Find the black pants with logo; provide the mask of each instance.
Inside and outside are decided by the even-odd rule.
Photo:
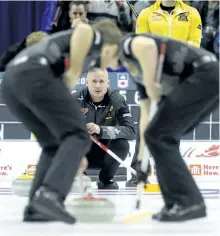
[[[71,187],[73,180],[81,161],[82,157],[86,155],[90,148],[91,142],[89,138],[86,126],[78,105],[73,98],[61,79],[55,76],[53,72],[49,66],[40,64],[38,59],[36,58],[15,66],[8,68],[4,76],[2,84],[2,92],[3,98],[9,109],[36,137],[42,149],[35,176],[30,194],[30,198],[32,198],[37,189],[43,185],[58,193],[65,198]]]
[[[197,69],[191,76],[187,78],[178,86],[160,103],[158,111],[154,118],[147,128],[145,134],[145,139],[148,147],[155,161],[158,180],[166,205],[172,205],[176,203],[185,206],[190,206],[194,204],[198,204],[203,201],[201,194],[187,166],[181,156],[179,148],[179,144],[182,137],[196,126],[218,106],[219,98],[219,67],[218,62],[210,62]]]
[[[100,181],[104,183],[108,183],[109,180],[113,179],[114,176],[120,164],[112,157],[99,147],[97,144],[93,143],[91,148],[89,152],[87,154],[88,164],[89,162],[88,168],[100,168],[101,170],[99,176]],[[110,150],[120,157],[123,161],[125,160],[129,152],[129,144],[127,140],[123,139],[117,139],[113,140],[100,140],[100,142],[107,146]]]

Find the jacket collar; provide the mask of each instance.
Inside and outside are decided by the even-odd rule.
[[[188,12],[189,10],[189,6],[186,4],[181,0],[177,0],[174,10],[176,14],[179,14],[184,12]],[[160,5],[162,1],[163,0],[159,0],[155,2],[151,7],[152,11],[155,12],[162,13],[162,9],[161,9]]]

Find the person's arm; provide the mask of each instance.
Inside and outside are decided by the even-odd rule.
[[[120,25],[120,28],[125,31],[128,30],[128,25],[129,27],[130,21],[129,14],[130,10],[126,2],[119,0],[115,0],[116,5],[117,3],[118,11],[118,21]]]
[[[193,9],[191,13],[192,14],[191,19],[191,25],[189,30],[188,41],[187,39],[188,44],[190,44],[196,47],[200,47],[202,36],[202,25],[201,18],[199,12],[195,9]]]
[[[144,151],[145,145],[146,147],[144,133],[149,123],[149,119],[150,105],[150,100],[146,98],[147,99],[144,99],[140,100],[140,106],[141,112],[140,112],[139,129],[140,139],[138,155],[138,161],[141,161],[143,159]]]
[[[127,104],[123,97],[120,94],[120,96],[115,103],[116,104],[113,109],[117,109],[116,112],[116,117],[118,124],[115,126],[100,126],[101,131],[100,136],[101,139],[124,139],[131,140],[135,139],[135,131],[134,124],[132,116],[130,112]]]
[[[144,87],[142,85],[142,90],[139,86],[140,98],[140,109],[141,107],[140,116],[139,126],[140,136],[140,145],[138,155],[138,161],[142,160],[144,153],[144,149],[146,145],[145,142],[144,133],[149,123],[150,105],[150,100],[159,100],[162,94],[161,87],[156,84],[155,82],[157,65],[158,61],[158,53],[157,46],[154,40],[146,37],[139,36],[134,38],[131,43],[131,50],[133,55],[138,61],[141,67],[143,75],[143,79]],[[145,92],[143,90],[145,86]]]
[[[137,36],[132,40],[131,44],[131,48],[132,54],[138,61],[142,70],[143,76],[143,82],[145,86],[147,94],[149,98],[156,101],[160,100],[161,94],[161,87],[155,81],[157,70],[156,72],[158,60],[158,51],[157,46],[154,40],[153,39],[141,36]]]
[[[82,73],[83,72],[83,68],[84,62],[92,45],[93,42],[94,32],[91,26],[87,24],[82,23],[78,25],[77,26],[73,32],[71,39],[70,46],[70,65],[69,69],[65,74],[65,81],[68,86],[73,87],[74,87],[77,81],[77,80]]]
[[[136,24],[136,34],[149,33],[149,29],[147,17],[148,17],[148,9],[143,9],[145,10],[142,10],[137,19]]]

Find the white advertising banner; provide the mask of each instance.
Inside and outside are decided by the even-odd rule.
[[[35,142],[30,141],[30,142],[25,141],[25,142],[20,141],[18,142],[0,141],[0,183],[3,181],[11,181],[15,179],[22,174],[27,167],[28,165],[37,163],[41,150],[37,143]]]
[[[196,182],[209,183],[219,183],[220,185],[220,146],[219,142],[182,142],[180,146],[181,154]],[[156,169],[152,158],[151,160],[152,167],[152,172],[150,178],[149,178],[152,182],[156,182]],[[169,166],[169,159],[167,164],[171,169],[172,167],[173,166]]]
[[[181,142],[181,153],[183,158],[187,164],[192,175],[193,175],[197,182],[201,182],[214,183],[220,182],[220,146],[218,142]],[[12,181],[22,174],[25,170],[29,167],[35,166],[38,160],[41,150],[37,143],[33,141],[26,142],[18,141],[12,141],[14,142],[6,141],[0,141],[0,185],[2,181]],[[156,183],[156,169],[152,158],[151,157],[152,172],[149,180],[153,183]],[[135,142],[130,142],[130,152],[128,157],[126,161],[130,164],[134,153],[135,147]],[[167,164],[169,166],[169,160]]]

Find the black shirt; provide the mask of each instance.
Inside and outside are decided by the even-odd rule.
[[[174,10],[175,6],[169,7],[163,6],[162,2],[160,5],[161,9],[168,12],[169,14]]]
[[[187,77],[193,72],[193,67],[192,63],[207,54],[212,56],[214,55],[203,49],[192,46],[177,40],[172,39],[165,37],[152,34],[142,34],[134,35],[136,34],[131,34],[127,36],[122,42],[121,49],[120,58],[124,65],[132,75],[136,83],[140,86],[144,86],[142,78],[142,71],[140,66],[138,62],[132,54],[131,47],[131,42],[135,37],[142,36],[154,39],[158,49],[158,60],[162,43],[163,44],[166,44],[166,50],[163,68],[162,72],[161,81],[163,89],[165,95],[169,93],[173,88]],[[146,60],[151,60],[149,59],[146,54]],[[143,88],[142,91],[146,91]]]
[[[51,67],[56,75],[60,75],[64,73],[65,67],[64,58],[69,57],[70,49],[70,41],[73,31],[73,29],[67,30],[53,34],[44,38],[39,42],[25,49],[18,54],[10,64],[15,60],[24,56],[28,56],[29,59],[38,57],[42,57],[46,58]],[[100,52],[102,45],[102,39],[101,34],[98,30],[93,30],[94,34],[93,43],[89,51],[86,59],[84,64],[83,73],[87,71],[89,67],[91,60],[98,60],[100,56]]]

